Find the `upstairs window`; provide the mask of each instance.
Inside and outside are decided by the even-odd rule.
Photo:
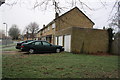
[[[46,33],[46,29],[44,29],[44,33]]]
[[[52,29],[56,28],[55,27],[55,23],[52,24]]]
[[[41,32],[44,33],[44,30]]]
[[[50,30],[50,27],[48,27],[48,30]]]

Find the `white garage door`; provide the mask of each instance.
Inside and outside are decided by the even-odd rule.
[[[63,46],[63,36],[59,36],[58,39],[58,45]]]
[[[71,35],[65,35],[64,38],[64,45],[65,51],[70,52],[71,52]]]

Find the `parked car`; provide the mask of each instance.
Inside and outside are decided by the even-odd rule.
[[[21,49],[21,45],[24,43],[26,43],[34,40],[25,40],[27,41],[22,41],[18,43],[17,42],[16,49]]]
[[[49,52],[57,52],[58,53],[65,50],[64,49],[62,46],[57,45],[53,45],[45,41],[30,41],[32,42],[25,43],[21,45],[21,50],[24,51],[31,53],[34,53],[39,52],[37,53],[42,52],[46,52],[44,53]]]

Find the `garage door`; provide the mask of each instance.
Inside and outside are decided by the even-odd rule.
[[[63,46],[63,36],[59,36],[58,39],[58,45]]]
[[[64,38],[64,45],[65,51],[70,52],[71,52],[71,35],[65,35]]]

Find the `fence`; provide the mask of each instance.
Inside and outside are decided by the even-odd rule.
[[[2,45],[8,45],[13,43],[14,42],[10,39],[2,39]]]

